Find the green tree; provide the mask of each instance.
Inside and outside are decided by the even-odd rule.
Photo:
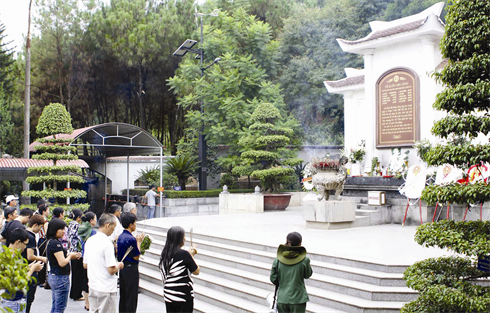
[[[343,140],[343,104],[342,97],[328,93],[323,82],[327,80],[337,80],[343,78],[345,67],[362,67],[363,61],[360,56],[343,53],[335,39],[340,38],[351,40],[361,38],[369,33],[368,21],[379,19],[386,7],[387,1],[344,0],[338,1],[329,1],[322,7],[313,7],[303,6],[296,9],[295,14],[285,21],[285,25],[282,33],[279,38],[280,44],[280,62],[283,66],[279,80],[284,93],[284,98],[289,109],[300,122],[304,132],[304,141],[308,144],[341,144]]]
[[[442,2],[442,0],[395,0],[391,3],[389,3],[387,7],[384,15],[384,19],[390,21],[388,20],[393,20],[408,16],[419,13],[424,10],[436,3]],[[443,0],[447,5],[448,1],[447,0]]]
[[[249,127],[249,133],[241,138],[239,144],[242,148],[241,158],[243,164],[234,168],[232,172],[236,175],[242,175],[252,169],[257,168],[250,173],[250,176],[261,179],[261,186],[265,192],[278,193],[282,185],[290,184],[296,180],[294,166],[302,163],[302,160],[295,158],[295,151],[288,146],[293,141],[294,135],[293,128],[296,122],[293,118],[286,121],[286,118],[282,117],[280,112],[273,104],[262,102],[257,105],[250,119],[252,124]]]
[[[272,39],[270,27],[266,24],[249,15],[243,8],[238,8],[231,13],[223,12],[211,22],[207,21],[204,30],[205,39],[204,44],[205,65],[209,64],[217,57],[222,58],[218,65],[207,69],[204,77],[200,77],[200,68],[196,61],[190,58],[185,58],[175,76],[169,80],[169,84],[178,96],[178,104],[187,112],[186,117],[187,125],[195,130],[188,133],[195,135],[187,139],[197,144],[196,136],[202,124],[210,150],[220,145],[226,145],[230,147],[229,154],[238,155],[238,141],[240,137],[240,132],[248,127],[248,121],[256,105],[254,100],[271,102],[284,114],[285,107],[279,86],[270,81],[277,73],[279,65],[277,61],[278,43]],[[204,103],[203,107],[204,113],[200,112],[201,98]],[[228,164],[222,164],[226,169]]]
[[[56,102],[66,105],[69,113],[78,108],[72,104],[80,96],[88,78],[82,69],[87,57],[82,48],[84,29],[90,18],[89,10],[94,8],[94,1],[83,1],[84,5],[80,5],[80,1],[74,0],[38,0],[36,4],[39,8],[39,15],[34,20],[36,26],[40,32],[40,36],[37,40],[33,39],[33,56],[44,73],[49,75],[38,77],[33,81],[34,85],[50,91],[57,95]]]
[[[446,117],[436,122],[432,129],[433,134],[448,140],[448,144],[437,144],[425,154],[428,165],[439,166],[448,163],[464,169],[490,161],[490,144],[474,144],[461,138],[472,139],[481,133],[485,135],[490,132],[490,117],[485,114],[481,116],[479,112],[488,111],[490,107],[490,56],[487,51],[490,44],[490,2],[483,0],[459,0],[452,3],[448,8],[446,19],[446,30],[440,45],[443,56],[448,59],[448,65],[439,73],[434,74],[436,79],[446,87],[437,97],[434,108],[447,112]],[[490,255],[490,225],[489,221],[442,221],[421,226],[418,230],[415,239],[421,245],[438,247],[455,251],[458,255],[445,258],[423,260],[408,269],[405,274],[407,285],[419,291],[420,297],[403,307],[403,312],[488,312],[490,308],[489,288],[478,284],[478,278],[490,276],[488,272],[482,272],[477,269],[477,259]],[[462,185],[456,183],[444,186],[429,185],[423,192],[422,199],[432,206],[436,203],[475,204],[487,202],[490,198],[490,186],[482,181],[474,184]]]
[[[6,29],[4,25],[0,22],[0,85],[3,85],[4,92],[8,95],[13,92],[13,85],[14,79],[11,74],[12,74],[14,61],[13,56],[13,50],[6,47],[9,43],[6,39],[6,35],[4,33]]]
[[[178,183],[182,190],[186,190],[186,186],[187,179],[195,174],[198,167],[198,162],[192,157],[188,155],[180,155],[173,158],[169,159],[164,167],[165,172],[169,174],[173,175],[177,177]]]
[[[142,169],[138,171],[140,176],[138,179],[143,183],[149,186],[153,185],[156,186],[160,186],[160,166],[154,166],[156,167]],[[163,171],[162,175],[163,187],[167,190],[174,186],[178,184],[178,181],[176,176]]]
[[[9,140],[13,134],[14,125],[12,121],[8,103],[7,98],[3,89],[3,87],[0,83],[0,156],[1,158],[6,148],[6,144]]]
[[[70,134],[73,130],[71,122],[71,117],[64,105],[57,103],[53,103],[44,108],[35,131],[41,136],[46,136],[46,138],[36,140],[42,145],[37,145],[35,149],[39,154],[32,155],[32,159],[41,160],[48,160],[52,161],[52,165],[44,166],[37,166],[28,169],[29,177],[26,178],[26,183],[33,184],[45,183],[48,187],[43,190],[31,190],[22,192],[22,195],[32,197],[48,199],[67,198],[83,198],[87,196],[85,191],[76,189],[58,190],[58,183],[74,183],[83,184],[84,180],[82,177],[68,173],[81,173],[81,168],[76,165],[60,165],[57,161],[64,160],[77,160],[76,147],[68,146],[72,139],[58,138],[55,135],[62,134]],[[77,207],[86,208],[88,205],[77,205]]]

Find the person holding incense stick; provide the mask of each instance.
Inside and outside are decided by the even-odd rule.
[[[119,272],[120,284],[119,312],[136,313],[138,300],[139,273],[138,269],[140,254],[140,245],[145,235],[144,233],[140,233],[135,238],[132,234],[136,229],[136,224],[137,218],[135,214],[127,212],[121,214],[121,223],[124,230],[119,236],[117,242],[117,260],[124,263],[124,268]]]
[[[85,249],[83,261],[84,266],[87,270],[89,290],[89,298],[90,312],[97,313],[117,313],[117,283],[118,279],[116,275],[120,269],[124,268],[124,263],[116,261],[114,251],[114,247],[108,236],[112,234],[117,224],[117,218],[111,214],[102,214],[99,220],[99,231],[87,240],[84,249]]]

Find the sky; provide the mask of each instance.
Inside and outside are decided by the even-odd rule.
[[[6,29],[3,34],[8,36],[4,39],[7,41],[12,41],[14,42],[7,47],[9,48],[14,48],[15,45],[15,51],[20,51],[25,43],[23,43],[23,34],[27,34],[28,22],[28,16],[29,0],[0,0],[0,23],[3,23]],[[31,24],[31,33],[33,29]]]
[[[25,46],[23,36],[27,34],[28,22],[28,18],[29,0],[0,0],[0,23],[3,23],[6,29],[3,35],[7,35],[6,41],[14,41],[6,47],[10,48],[15,48],[15,51],[21,51],[23,46]],[[33,0],[32,15],[35,16],[36,12],[35,0]],[[36,33],[36,27],[31,23],[31,33]],[[101,0],[101,1],[109,4],[110,0]]]

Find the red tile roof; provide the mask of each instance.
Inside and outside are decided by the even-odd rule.
[[[3,168],[27,168],[39,166],[48,166],[52,165],[52,161],[48,160],[36,160],[30,159],[4,158],[0,158],[0,169]],[[89,168],[88,164],[83,160],[77,160],[70,161],[66,160],[61,160],[57,161],[57,165],[77,165],[83,168]]]
[[[334,88],[338,88],[356,85],[363,84],[364,82],[364,74],[360,76],[349,77],[336,81],[325,81],[325,83],[329,86]]]

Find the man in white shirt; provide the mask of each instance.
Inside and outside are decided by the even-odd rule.
[[[108,237],[113,233],[116,226],[117,218],[111,214],[103,214],[99,219],[99,231],[88,239],[85,245],[85,249],[83,262],[84,266],[87,270],[89,290],[89,294],[90,312],[97,313],[116,313],[118,308],[117,293],[117,277],[115,274],[124,267],[124,262],[117,262],[114,252],[114,246]]]
[[[148,213],[148,219],[154,218],[156,206],[156,203],[155,198],[157,194],[155,191],[156,186],[152,185],[151,184],[150,189],[145,195],[145,198],[147,198],[147,203],[149,208]]]
[[[116,217],[116,226],[114,232],[110,235],[109,236],[109,240],[114,243],[115,248],[116,246],[118,236],[122,233],[124,229],[121,224],[119,220],[120,215],[122,210],[121,206],[117,204],[114,204],[109,208],[108,213]]]

